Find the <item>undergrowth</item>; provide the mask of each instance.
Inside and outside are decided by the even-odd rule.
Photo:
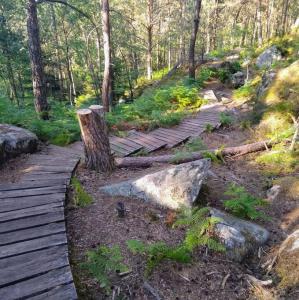
[[[71,181],[71,184],[74,191],[74,204],[75,206],[84,207],[90,205],[93,201],[92,197],[85,191],[82,185],[78,179],[74,177],[73,177]]]
[[[100,246],[95,250],[87,252],[87,261],[81,265],[83,269],[87,269],[100,284],[101,288],[105,289],[106,293],[109,294],[111,293],[111,284],[110,277],[118,273],[125,272],[129,270],[127,266],[122,263],[123,259],[119,246],[114,246],[110,247],[104,246]]]
[[[230,184],[227,190],[224,194],[231,198],[223,202],[225,208],[232,213],[237,216],[242,218],[254,220],[257,219],[268,219],[265,213],[259,210],[258,209],[268,204],[269,203],[264,200],[256,197],[250,194],[246,191],[244,187],[234,184]]]

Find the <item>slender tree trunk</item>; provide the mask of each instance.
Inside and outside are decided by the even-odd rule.
[[[152,60],[153,36],[153,0],[147,0],[147,76],[148,80],[151,80],[152,78]]]
[[[31,64],[33,84],[33,90],[35,98],[35,108],[40,117],[45,120],[49,118],[48,114],[49,106],[47,101],[46,88],[42,58],[41,47],[40,42],[39,27],[38,23],[36,1],[34,0],[28,0],[27,9],[27,27],[29,47],[29,53]]]
[[[284,0],[283,12],[282,25],[282,32],[281,32],[283,36],[286,32],[287,18],[287,17],[289,6],[289,0]]]
[[[258,4],[257,13],[257,27],[258,41],[258,45],[259,47],[262,46],[263,41],[262,30],[262,2],[263,1],[259,0]]]
[[[8,55],[7,60],[6,67],[9,81],[11,88],[13,100],[15,100],[16,101],[18,106],[19,106],[19,100],[17,88],[16,82],[13,69],[12,68],[11,60],[9,56]]]
[[[196,70],[195,61],[195,47],[198,30],[199,26],[200,18],[201,4],[201,0],[195,0],[195,7],[194,22],[193,29],[191,34],[189,52],[189,77],[195,79],[195,68]]]
[[[105,113],[106,112],[108,112],[111,101],[110,96],[111,96],[112,86],[112,80],[111,59],[111,55],[110,32],[109,0],[102,0],[102,26],[103,36],[104,58],[104,66],[105,64],[104,70],[102,86],[102,101]]]

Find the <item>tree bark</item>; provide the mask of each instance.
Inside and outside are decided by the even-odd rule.
[[[152,78],[152,55],[153,41],[152,43],[153,35],[153,0],[147,0],[147,76],[148,80],[151,80]]]
[[[194,24],[193,29],[191,34],[189,52],[189,77],[195,79],[195,71],[196,67],[195,62],[195,47],[198,30],[200,19],[201,4],[201,0],[197,0],[195,1],[195,5]]]
[[[102,101],[104,109],[105,112],[109,112],[109,108],[111,100],[110,97],[112,90],[112,85],[111,54],[110,33],[109,0],[102,0],[102,26],[103,36],[104,58],[104,70],[102,86]]]
[[[116,158],[116,167],[149,167],[156,163],[183,163],[192,161],[204,158],[204,152],[211,152],[217,155],[221,154],[222,157],[229,156],[235,156],[235,155],[239,156],[254,152],[261,151],[265,150],[269,148],[274,144],[270,141],[263,141],[235,147],[229,147],[224,149],[219,153],[219,149],[214,149],[205,151],[193,152],[183,158],[178,158],[174,155],[166,155],[147,157],[136,157]]]
[[[28,0],[27,9],[27,27],[29,47],[29,54],[31,63],[33,86],[33,91],[35,98],[35,107],[36,111],[42,119],[49,119],[48,110],[49,110],[49,106],[47,101],[46,88],[44,77],[44,73],[40,41],[39,28],[37,14],[36,0]]]
[[[258,42],[258,46],[261,47],[263,42],[262,29],[262,1],[260,0],[258,1],[257,16],[257,26]]]
[[[84,143],[85,155],[85,161],[87,168],[98,171],[105,172],[111,172],[114,168],[114,161],[113,157],[111,153],[108,135],[108,131],[103,115],[103,107],[98,105],[94,105],[87,109],[81,109],[77,111],[77,114],[80,126],[82,138]]]

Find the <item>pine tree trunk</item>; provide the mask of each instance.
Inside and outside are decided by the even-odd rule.
[[[151,80],[152,78],[152,60],[153,36],[153,0],[148,0],[147,3],[147,10],[148,8],[147,17],[147,61],[147,76],[148,80]]]
[[[196,70],[195,63],[195,47],[198,30],[200,19],[201,4],[201,0],[196,0],[195,5],[194,24],[193,29],[191,34],[189,52],[189,77],[195,79],[195,68]]]
[[[77,114],[81,130],[81,133],[84,144],[85,154],[85,159],[86,167],[93,170],[104,172],[111,172],[114,168],[114,161],[113,157],[111,153],[108,135],[108,130],[104,119],[102,106],[95,105],[87,109],[81,109],[77,111]]]
[[[104,70],[102,86],[102,101],[105,113],[109,111],[110,101],[110,97],[112,89],[112,85],[111,54],[110,33],[110,29],[109,6],[109,1],[107,0],[102,0],[102,26],[103,36],[104,58]]]
[[[49,106],[47,101],[46,88],[44,77],[44,73],[40,41],[39,28],[37,14],[36,0],[28,0],[27,11],[27,27],[29,47],[29,54],[31,63],[33,86],[33,91],[35,98],[35,108],[40,117],[45,120],[49,118],[48,114]]]
[[[259,0],[258,4],[257,13],[257,26],[258,42],[258,46],[261,47],[263,42],[262,29],[262,11],[261,13],[262,5],[261,0]]]

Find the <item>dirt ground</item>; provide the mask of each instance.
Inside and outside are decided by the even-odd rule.
[[[121,278],[117,276],[113,279],[113,289],[121,293],[118,299],[156,299],[142,285],[146,281],[156,290],[162,299],[248,299],[256,299],[252,289],[246,278],[247,273],[261,279],[265,279],[261,266],[271,248],[284,238],[287,230],[283,230],[282,224],[292,222],[285,217],[296,208],[294,201],[285,197],[276,203],[271,203],[271,209],[267,208],[267,214],[271,217],[270,221],[258,222],[270,231],[270,240],[262,250],[262,258],[258,259],[256,255],[247,259],[241,264],[231,262],[225,258],[225,254],[199,249],[194,255],[194,259],[191,264],[186,265],[169,262],[162,263],[149,278],[144,278],[145,258],[138,255],[132,255],[126,247],[126,241],[130,239],[138,239],[148,243],[162,241],[172,245],[178,244],[183,239],[184,231],[170,228],[167,224],[167,218],[170,211],[164,208],[138,200],[119,197],[110,197],[99,192],[100,186],[138,177],[168,167],[168,165],[159,165],[146,169],[118,169],[113,174],[106,176],[86,170],[82,164],[78,169],[76,174],[86,190],[94,199],[93,205],[83,208],[74,208],[70,199],[67,219],[71,253],[71,260],[78,290],[81,299],[111,299],[112,295],[108,296],[99,288],[98,283],[79,266],[85,259],[86,250],[94,249],[100,245],[119,245],[125,262],[132,271],[127,277]],[[200,200],[206,204],[223,209],[222,202],[223,194],[229,183],[234,182],[247,188],[252,194],[264,198],[272,180],[263,175],[262,169],[253,163],[255,154],[228,160],[223,164],[213,163],[210,174],[201,193]],[[243,144],[250,139],[250,131],[241,129],[237,126],[230,129],[222,129],[203,134],[202,139],[209,148],[216,148],[222,145],[231,146]],[[125,218],[118,218],[116,210],[116,205],[119,201],[123,202],[127,211]]]

